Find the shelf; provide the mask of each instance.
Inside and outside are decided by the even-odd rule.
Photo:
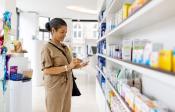
[[[100,22],[99,27],[100,27],[103,22],[105,22],[106,18],[108,17],[108,15],[117,12],[117,10],[119,10],[120,9],[120,6],[118,6],[118,2],[120,2],[119,0],[113,0],[113,2],[111,3],[111,5],[109,6],[109,9],[106,9],[106,15],[104,15],[104,17],[103,17],[102,21]],[[106,36],[104,36],[97,41],[97,44],[99,41],[101,41],[106,38]],[[118,7],[117,7],[118,6]]]
[[[100,7],[99,9],[98,18],[100,15],[101,11],[105,9],[105,2],[106,4],[105,0],[103,0],[103,2]]]
[[[96,67],[99,72],[100,70],[101,75],[102,74],[105,79],[107,79],[107,77],[105,75],[97,65]]]
[[[108,57],[102,54],[97,53],[96,55],[104,58],[106,58]]]
[[[108,84],[111,88],[119,100],[122,104],[126,110],[126,112],[132,112],[128,105],[127,103],[126,105],[126,102],[124,100],[118,93],[114,88],[108,80],[107,82]]]
[[[117,3],[121,1],[118,0],[113,0],[108,9],[106,9],[106,12],[104,13],[106,13],[103,18],[101,22],[100,21],[100,25],[105,21],[109,14],[112,14],[116,12],[120,9],[120,6],[118,4],[120,3]]]
[[[175,73],[171,72],[163,71],[165,70],[155,69],[144,65],[133,63],[128,61],[124,61],[120,59],[117,59],[111,58],[107,56],[105,56],[101,54],[96,54],[101,57],[106,58],[106,59],[118,64],[130,69],[134,70],[141,73],[146,76],[148,76],[155,79],[168,84],[171,86],[174,86],[175,88]]]
[[[104,36],[102,37],[95,42],[98,43],[103,40],[106,39],[106,36]]]
[[[103,19],[101,20],[99,24],[99,28],[100,28],[102,23],[105,22],[107,15],[104,15]]]
[[[160,22],[169,18],[175,16],[175,10],[174,3],[175,5],[175,0],[152,0],[134,14],[124,21],[117,27],[113,30],[100,39],[99,38],[98,42],[110,36],[115,36],[115,37],[127,34],[138,30],[143,28],[154,24]]]
[[[106,104],[108,107],[109,110],[110,108],[110,107],[105,95],[105,94],[100,84],[98,77],[96,77],[96,79],[100,88],[103,95],[105,99],[106,103]],[[111,110],[109,111],[111,112]]]
[[[96,67],[99,72],[100,70],[100,72],[103,76],[108,84],[111,88],[112,90],[120,101],[125,109],[126,109],[126,112],[131,112],[131,111],[128,106],[124,100],[117,92],[111,84],[110,82],[105,75],[100,69],[97,65]]]

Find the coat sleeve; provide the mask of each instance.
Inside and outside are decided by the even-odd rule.
[[[51,56],[51,54],[48,48],[47,47],[43,48],[43,49],[41,53],[41,59],[42,71],[47,68],[49,68],[53,66],[53,62]]]

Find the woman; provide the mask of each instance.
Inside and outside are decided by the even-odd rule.
[[[78,59],[72,59],[72,57],[67,46],[62,43],[66,35],[67,31],[67,26],[66,22],[62,19],[58,18],[54,18],[48,23],[46,23],[46,28],[50,33],[51,31],[52,39],[45,46],[43,49],[41,54],[42,58],[42,69],[44,73],[45,88],[46,94],[46,106],[47,112],[70,112],[71,106],[72,87],[73,85],[72,73],[72,69],[77,69],[83,67],[87,65],[87,63],[83,64],[81,64],[82,60]]]

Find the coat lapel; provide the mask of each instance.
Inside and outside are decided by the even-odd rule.
[[[60,49],[66,54],[66,58],[67,58],[70,64],[71,61],[71,57],[68,51],[68,47],[64,44],[63,43],[57,44],[54,42],[50,41],[51,43],[55,45]]]

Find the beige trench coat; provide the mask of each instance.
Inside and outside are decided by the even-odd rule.
[[[72,87],[73,86],[72,77],[72,72],[70,71],[71,72],[66,72],[56,75],[44,75],[45,88],[46,94],[46,106],[47,112],[70,112],[71,106]],[[62,52],[52,45],[48,43],[46,44],[41,53],[42,63],[42,70],[46,68],[63,66],[66,65],[68,65],[69,62],[71,62],[72,58],[70,53],[68,47],[63,44],[56,45],[58,44],[51,42],[52,43],[64,51],[69,61],[68,63],[66,58],[62,53]]]

